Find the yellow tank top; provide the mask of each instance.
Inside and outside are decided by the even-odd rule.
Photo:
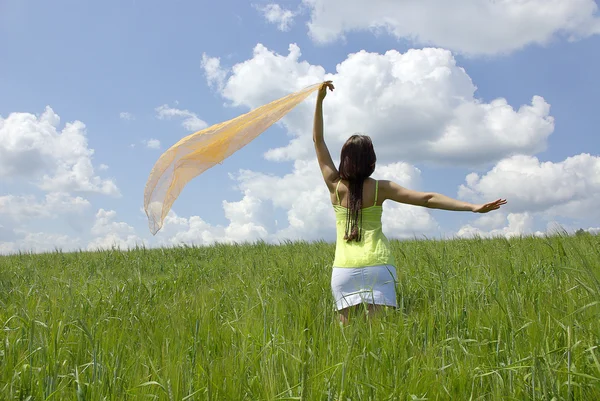
[[[333,205],[335,211],[336,219],[336,229],[337,235],[335,257],[333,267],[363,267],[379,265],[395,265],[395,261],[391,251],[389,242],[383,233],[382,228],[382,206],[377,206],[378,184],[376,180],[375,205],[361,209],[362,216],[361,241],[359,242],[354,241],[348,242],[344,240],[347,216],[347,208],[342,206],[340,200],[338,191],[339,180],[335,190],[338,205]]]

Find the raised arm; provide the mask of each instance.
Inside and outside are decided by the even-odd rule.
[[[332,90],[335,88],[330,81],[326,81],[321,87],[318,92],[315,111],[313,133],[313,139],[320,168],[324,179],[330,191],[334,192],[335,184],[339,178],[339,174],[334,164],[329,151],[324,141],[323,124],[323,101],[327,93],[327,89]]]
[[[457,200],[438,193],[428,192],[421,192],[408,189],[401,186],[391,181],[383,180],[379,182],[379,190],[381,195],[380,199],[384,200],[389,199],[397,202],[430,208],[454,211],[468,211],[478,213],[486,213],[498,209],[503,205],[507,203],[505,199],[499,199],[495,201],[484,204],[474,204]]]

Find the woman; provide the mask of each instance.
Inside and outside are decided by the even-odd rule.
[[[331,281],[332,290],[341,321],[347,324],[350,313],[362,304],[366,304],[368,313],[372,313],[385,307],[397,307],[395,285],[397,279],[394,259],[387,239],[382,232],[381,214],[383,202],[388,199],[402,203],[438,209],[484,213],[498,209],[507,202],[503,199],[480,205],[459,201],[437,193],[419,192],[407,189],[391,181],[379,181],[369,178],[375,169],[376,157],[370,137],[363,135],[352,135],[342,147],[339,171],[335,166],[323,138],[323,123],[322,104],[328,90],[335,89],[331,81],[327,81],[321,87],[318,93],[315,112],[313,136],[317,158],[335,210],[337,236],[335,256]]]

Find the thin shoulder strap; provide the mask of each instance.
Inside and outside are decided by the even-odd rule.
[[[377,205],[378,195],[378,180],[376,180],[375,195],[375,201],[373,206],[376,206]]]
[[[339,197],[338,188],[341,181],[342,180],[338,180],[335,190],[335,192],[337,200],[338,205],[341,205],[340,199]]]

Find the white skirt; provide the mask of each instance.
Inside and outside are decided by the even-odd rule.
[[[396,268],[392,265],[379,265],[374,266],[355,268],[344,268],[334,267],[332,272],[331,283],[332,292],[335,300],[336,307],[338,311],[345,308],[363,303],[392,306],[397,308],[396,293],[395,289],[397,280]]]

